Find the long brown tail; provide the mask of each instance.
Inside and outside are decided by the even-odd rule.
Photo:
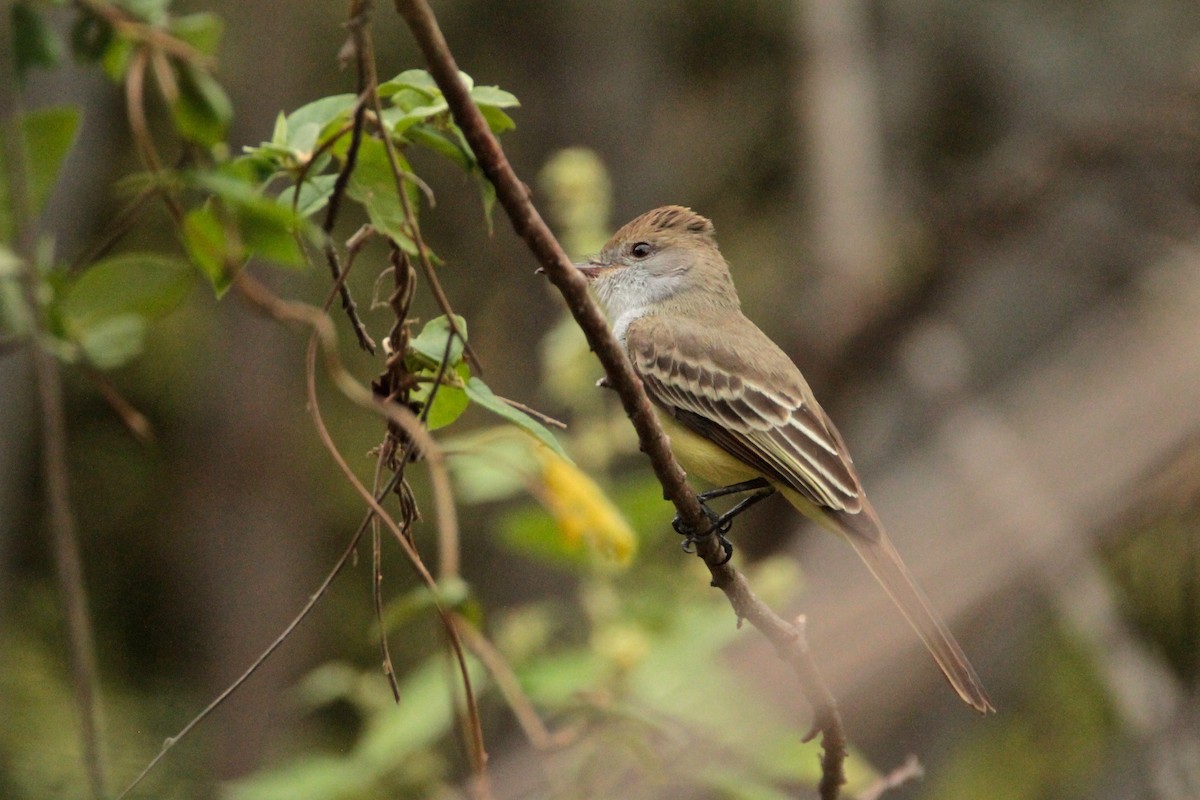
[[[861,513],[853,515],[842,513],[830,516],[889,595],[922,640],[951,685],[963,700],[982,714],[995,709],[985,692],[977,675],[958,643],[915,582],[869,504],[865,504]]]

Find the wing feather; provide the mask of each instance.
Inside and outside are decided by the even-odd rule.
[[[711,327],[650,317],[636,321],[627,329],[626,339],[631,361],[652,400],[685,426],[762,473],[797,492],[816,505],[856,514],[862,507],[862,491],[855,470],[838,433],[819,406],[795,365],[763,334],[747,320],[736,341],[712,335]]]

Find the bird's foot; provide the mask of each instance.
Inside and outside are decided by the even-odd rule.
[[[724,554],[720,564],[726,564],[732,557],[734,547],[726,536],[732,527],[732,514],[719,515],[708,507],[702,498],[699,503],[710,523],[703,531],[697,532],[692,530],[677,513],[672,521],[672,528],[679,534],[685,538],[680,547],[687,553],[694,553],[696,544],[699,540],[715,534]]]
[[[710,523],[706,529],[700,532],[693,531],[685,524],[678,514],[673,519],[672,526],[675,531],[685,537],[682,547],[685,552],[694,553],[697,540],[716,534],[725,556],[720,564],[728,563],[733,553],[733,545],[725,535],[730,532],[734,518],[775,491],[766,479],[757,478],[725,487],[715,489],[699,494],[697,498]],[[746,492],[753,492],[724,514],[719,515],[709,508],[706,501],[716,498]]]

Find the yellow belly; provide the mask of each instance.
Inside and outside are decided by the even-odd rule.
[[[672,417],[656,408],[661,425],[670,439],[671,448],[680,464],[690,477],[698,477],[716,486],[726,486],[761,477],[767,477],[775,488],[787,499],[789,503],[807,517],[830,529],[840,533],[836,525],[831,524],[830,517],[795,490],[745,464],[715,444],[683,426]]]
[[[677,459],[689,476],[696,476],[717,486],[724,486],[760,477],[761,473],[746,465],[715,444],[681,425],[673,417],[656,409],[661,424],[670,439],[671,448]]]

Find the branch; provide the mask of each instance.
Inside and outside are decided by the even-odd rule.
[[[0,122],[0,180],[7,182],[12,245],[22,258],[21,282],[22,300],[36,328],[23,340],[29,347],[41,421],[42,476],[49,519],[50,540],[63,616],[81,741],[82,756],[90,796],[96,800],[107,797],[107,770],[103,752],[99,681],[95,645],[81,559],[77,523],[71,506],[68,464],[67,419],[59,364],[53,353],[40,341],[49,324],[41,295],[41,281],[34,258],[38,237],[31,201],[31,176],[27,173],[28,147],[19,125],[23,105],[15,73],[15,64],[7,53],[0,53],[0,104],[11,109]]]
[[[910,754],[902,764],[889,773],[880,777],[876,782],[859,794],[857,800],[877,800],[888,791],[901,786],[909,782],[919,780],[924,777],[924,769],[916,756]]]
[[[586,281],[576,269],[531,202],[528,188],[519,180],[461,80],[456,63],[426,0],[393,0],[398,13],[403,17],[426,58],[431,72],[484,173],[488,176],[517,234],[524,240],[551,281],[559,291],[605,370],[608,384],[615,390],[664,491],[664,497],[674,504],[684,522],[695,530],[703,530],[710,525],[675,458],[639,380],[587,290]],[[722,564],[724,553],[713,535],[699,540],[696,551],[711,572],[712,585],[724,591],[739,621],[747,620],[762,633],[797,674],[814,714],[813,734],[823,733],[821,797],[825,800],[835,799],[844,780],[845,739],[837,706],[810,656],[801,626],[789,624],[755,597],[744,577],[729,564]]]

